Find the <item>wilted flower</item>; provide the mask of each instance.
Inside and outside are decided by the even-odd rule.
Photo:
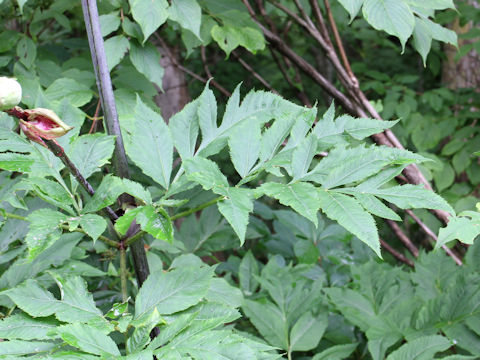
[[[54,112],[48,109],[36,108],[37,109],[24,110],[28,117],[28,121],[20,119],[20,127],[27,137],[33,141],[45,146],[45,145],[42,139],[51,140],[64,135],[73,128],[64,123]]]
[[[12,108],[16,106],[21,101],[22,95],[22,90],[20,84],[14,79],[6,77],[0,77],[0,111],[7,110]]]

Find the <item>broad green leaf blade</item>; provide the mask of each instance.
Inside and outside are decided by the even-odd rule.
[[[213,276],[213,268],[207,267],[183,267],[166,272],[160,271],[150,274],[140,289],[137,296],[135,304],[135,319],[141,319],[148,315],[156,308],[161,315],[167,315],[184,310],[198,303],[204,297],[208,290],[210,282]]]
[[[446,227],[439,229],[438,240],[435,246],[436,249],[451,241],[455,240],[459,240],[466,244],[473,244],[474,239],[480,234],[480,223],[479,219],[468,219],[464,217],[452,217],[449,221]]]
[[[7,152],[9,153],[0,153],[0,169],[6,170],[8,171],[29,172],[34,161],[33,159],[23,154],[13,153]]]
[[[435,335],[430,336],[424,336],[408,342],[390,354],[387,358],[387,360],[402,360],[406,359],[427,360],[431,360],[435,354],[446,350],[452,346],[452,342],[443,336]]]
[[[254,54],[259,50],[263,50],[265,47],[265,40],[262,33],[258,29],[249,27],[240,27],[228,25],[222,26],[214,25],[211,30],[211,37],[217,42],[221,49],[225,52],[227,57],[230,55],[231,51],[235,50],[238,46],[242,46]]]
[[[202,10],[196,0],[177,0],[172,2],[171,6],[169,9],[169,18],[174,21],[178,22],[182,28],[186,29],[192,32],[197,38],[201,40],[200,29],[202,17],[201,14]]]
[[[57,211],[45,208],[32,212],[27,218],[30,223],[30,229],[25,239],[27,245],[29,250],[29,259],[33,259],[59,239],[61,234],[60,225],[66,221],[67,217],[68,216]]]
[[[255,164],[260,153],[261,139],[261,132],[259,124],[255,123],[254,124],[244,123],[236,127],[234,131],[231,132],[228,143],[230,150],[230,156],[235,169],[242,178],[246,177]]]
[[[104,321],[102,316],[102,312],[96,307],[92,294],[88,291],[86,283],[80,276],[74,276],[64,279],[57,277],[57,281],[62,292],[62,298],[55,312],[56,317],[61,321],[72,323],[77,322],[82,322],[93,321],[100,322]]]
[[[417,163],[427,160],[421,156],[408,151],[384,146],[376,146],[366,147],[362,145],[352,148],[348,148],[340,147],[332,150],[326,158],[322,159],[314,169],[304,176],[304,180],[310,180],[321,184],[326,188],[332,188],[362,180],[379,172],[387,165]]]
[[[139,184],[133,181],[116,177],[110,174],[108,174],[103,178],[101,183],[94,195],[86,204],[82,212],[85,213],[96,212],[114,203],[121,194],[127,193],[141,200],[146,204],[150,204],[152,200],[150,193]]]
[[[183,164],[188,179],[197,183],[201,185],[205,190],[209,190],[215,187],[220,187],[228,188],[229,184],[227,178],[221,172],[217,164],[210,160],[197,156],[194,158],[185,160]]]
[[[217,130],[212,131],[213,135],[206,140],[202,138],[202,141],[197,152],[205,157],[218,152],[226,145],[228,137],[235,127],[245,122],[252,124],[256,123],[261,126],[271,119],[275,119],[281,117],[286,117],[290,115],[295,118],[300,111],[304,111],[303,108],[283,99],[279,96],[272,93],[261,91],[252,91],[245,96],[241,105],[238,107],[239,93],[238,85],[235,91],[227,105],[227,108],[220,126]],[[202,136],[204,136],[202,128]]]
[[[249,300],[245,300],[242,310],[262,336],[267,340],[270,345],[286,350],[288,349],[288,325],[280,309],[269,301],[261,302]]]
[[[143,47],[136,43],[133,40],[130,44],[130,59],[135,68],[149,80],[158,86],[162,90],[163,88],[162,83],[164,72],[164,70],[160,64],[160,54],[156,47],[149,43],[145,44]]]
[[[162,318],[155,308],[148,316],[143,318],[140,322],[134,322],[135,329],[132,335],[127,339],[126,344],[126,351],[129,353],[133,353],[141,350],[147,345],[150,340],[150,334],[153,329],[157,324],[161,322]]]
[[[173,238],[173,225],[167,213],[163,208],[157,209],[150,205],[149,206],[145,206],[137,213],[136,218],[142,229],[151,235],[156,239],[163,240],[171,242]]]
[[[240,246],[243,246],[245,239],[245,235],[248,223],[249,213],[253,211],[253,191],[249,189],[232,187],[226,188],[214,188],[213,191],[226,197],[224,200],[218,203],[218,209],[231,225],[240,240]]]
[[[101,15],[99,16],[101,29],[102,37],[105,37],[114,31],[117,30],[120,25],[121,21],[121,20],[117,12],[112,12],[112,13]]]
[[[46,178],[40,177],[36,177],[30,176],[29,178],[25,179],[18,185],[17,189],[32,190],[43,200],[72,214],[74,214],[72,208],[73,203],[72,199],[71,194],[68,193],[66,189],[57,182]]]
[[[105,230],[107,226],[106,220],[102,217],[98,215],[94,214],[87,214],[81,216],[79,220],[80,225],[82,228],[92,239],[95,242],[98,238]]]
[[[419,17],[415,17],[414,40],[414,45],[416,49],[422,57],[424,65],[425,66],[427,56],[431,48],[431,43],[433,39],[447,43],[457,47],[457,34],[453,31],[438,24],[422,16],[417,16]]]
[[[131,136],[131,141],[127,148],[127,153],[136,165],[140,167],[145,174],[149,176],[166,189],[169,188],[173,159],[173,144],[169,129],[160,115],[152,110],[141,101],[140,97],[137,97],[137,103],[135,109],[135,128]]]
[[[342,309],[342,315],[346,317],[351,322],[365,332],[372,326],[376,316],[375,310],[372,304],[365,296],[358,292],[344,287],[334,287],[330,288],[327,288],[323,290],[328,296],[333,304],[339,309]]]
[[[439,10],[450,9],[455,9],[455,6],[453,0],[406,0],[405,2],[411,5],[423,8],[430,9]]]
[[[218,132],[217,127],[217,104],[216,99],[212,90],[207,85],[202,93],[198,99],[198,106],[197,111],[199,124],[202,134],[202,141],[198,150],[197,149],[197,153],[199,153],[211,143],[215,138]]]
[[[349,135],[358,140],[362,140],[370,136],[391,128],[399,122],[397,121],[387,121],[375,119],[363,118],[355,118],[348,115],[344,115],[337,119],[337,121],[345,121],[344,125],[344,129]]]
[[[107,59],[107,65],[110,72],[112,71],[114,67],[118,65],[124,57],[128,51],[130,46],[130,43],[127,38],[122,35],[117,35],[106,40],[104,44],[105,46],[105,51]]]
[[[87,134],[76,138],[69,147],[68,154],[72,162],[73,162],[85,179],[87,179],[94,173],[100,170],[102,166],[108,163],[112,155],[115,144],[115,137],[106,135],[99,133],[94,134]]]
[[[318,191],[312,184],[301,182],[290,184],[285,184],[269,182],[264,184],[255,190],[257,193],[267,195],[276,199],[282,204],[291,207],[301,215],[312,221],[317,227],[318,223],[317,213],[320,206],[320,203],[317,195]]]
[[[131,224],[133,220],[135,220],[136,216],[143,210],[143,206],[139,206],[132,209],[127,209],[125,213],[120,217],[119,217],[115,223],[114,227],[119,234],[123,236],[124,235],[125,235]]]
[[[372,195],[357,193],[359,194],[354,194],[355,197],[359,202],[365,210],[372,214],[383,218],[392,220],[397,221],[401,221],[401,218],[391,209],[384,204],[374,196]]]
[[[144,42],[148,39],[151,34],[158,29],[158,27],[164,23],[167,19],[168,15],[168,2],[165,0],[157,0],[153,1],[149,0],[129,0],[130,5],[132,14],[134,19],[140,26],[144,35]]]
[[[287,143],[284,148],[288,149],[296,147],[302,142],[310,131],[317,118],[318,109],[315,107],[311,108],[303,108],[297,115],[295,121],[290,133],[290,136]]]
[[[336,345],[328,348],[320,353],[317,353],[311,360],[342,360],[347,358],[351,355],[358,345],[359,344],[353,343],[355,344],[350,344]]]
[[[57,311],[60,305],[59,301],[55,299],[51,293],[39,286],[36,281],[29,279],[26,282],[12,289],[7,290],[4,294],[8,296],[18,307],[33,317],[45,317],[51,315]]]
[[[316,153],[318,141],[316,137],[312,134],[304,139],[293,151],[291,164],[292,170],[293,179],[294,181],[303,177],[308,171],[312,160]]]
[[[394,204],[400,208],[405,209],[417,208],[436,209],[443,210],[455,216],[455,210],[441,197],[430,190],[424,188],[423,185],[416,185],[406,184],[408,185],[397,186],[385,189],[381,189],[366,191],[364,192],[374,195]]]
[[[262,135],[260,155],[260,163],[264,163],[269,160],[271,160],[288,135],[291,129],[295,122],[295,118],[289,114],[285,116],[279,116],[276,120]]]
[[[290,332],[290,352],[295,351],[308,351],[313,349],[317,346],[323,335],[328,325],[328,320],[327,313],[316,316],[311,312],[309,311],[303,314],[295,323]]]
[[[248,296],[252,295],[257,290],[259,283],[255,276],[259,276],[259,266],[250,249],[243,257],[240,263],[238,273],[239,283],[240,287],[244,293]]]
[[[152,197],[149,191],[146,189],[140,184],[131,180],[125,178],[123,179],[122,179],[124,186],[124,192],[125,192],[140,200],[144,203],[147,204],[151,204],[152,202]]]
[[[30,153],[35,150],[28,140],[23,138],[12,130],[1,128],[0,131],[0,169],[22,172],[29,172],[34,160],[28,153]],[[3,118],[2,121],[6,121]],[[22,153],[26,153],[28,154],[20,154]]]
[[[104,177],[100,185],[96,191],[94,195],[86,204],[83,210],[84,213],[95,212],[108,206],[114,203],[121,194],[125,192],[123,180],[119,178],[109,174]]]
[[[354,21],[353,20],[357,15],[361,8],[363,4],[364,0],[338,0],[340,3],[350,15],[350,21]]]
[[[415,22],[413,13],[409,6],[405,2],[397,0],[365,0],[363,7],[363,14],[368,23],[378,30],[383,30],[389,34],[399,38],[403,49],[408,39],[412,34]]]
[[[432,37],[428,28],[425,23],[420,17],[415,17],[415,25],[413,33],[413,44],[418,53],[421,55],[423,61],[423,65],[426,66],[426,60],[431,48],[432,41]]]
[[[225,279],[221,278],[213,278],[211,282],[210,287],[206,295],[206,299],[211,302],[224,304],[230,307],[235,308],[239,308],[242,304],[244,300],[242,292],[235,286],[230,285]]]
[[[120,352],[114,341],[109,337],[95,328],[81,323],[75,323],[61,326],[56,329],[56,331],[64,341],[70,345],[88,353],[99,355],[103,355],[120,356]]]
[[[36,340],[45,340],[53,338],[48,333],[58,325],[58,322],[54,319],[50,318],[46,319],[37,318],[33,318],[23,313],[19,313],[4,318],[0,322],[0,337],[4,339]]]
[[[322,211],[331,219],[336,221],[342,226],[356,236],[374,250],[377,255],[381,257],[379,237],[376,225],[372,216],[362,208],[362,207],[356,200],[349,196],[331,191],[327,191],[320,189],[318,195]]]
[[[402,165],[388,168],[383,170],[379,173],[367,179],[354,188],[361,193],[365,193],[366,191],[379,188],[386,184],[397,176],[401,174],[404,168],[408,165],[404,164]]]
[[[42,352],[46,352],[58,346],[57,344],[49,342],[31,341],[13,340],[8,341],[4,341],[0,342],[0,354],[5,356],[12,355],[18,355],[37,354]],[[13,359],[17,359],[15,356]]]
[[[198,137],[199,127],[197,111],[198,111],[198,100],[194,100],[185,106],[181,111],[170,118],[169,125],[175,147],[183,160],[193,157],[195,150],[196,142]]]
[[[87,85],[80,83],[75,80],[68,78],[59,78],[52,83],[45,91],[45,95],[47,99],[53,102],[59,102],[65,99],[69,101],[72,106],[76,107],[80,107],[86,104],[92,99],[93,93]]]

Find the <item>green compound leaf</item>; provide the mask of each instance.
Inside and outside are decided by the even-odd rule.
[[[409,6],[403,0],[365,0],[363,7],[363,14],[368,23],[378,30],[383,30],[389,34],[399,38],[403,49],[408,39],[412,34],[415,25],[415,21],[413,13]]]
[[[407,359],[428,360],[433,358],[436,353],[447,350],[448,348],[452,346],[452,342],[446,338],[442,336],[436,335],[426,336],[415,339],[406,343],[399,348],[388,356],[386,360],[400,360]]]
[[[239,175],[243,178],[247,176],[255,164],[260,153],[261,139],[261,132],[259,124],[255,124],[243,123],[238,126],[230,136],[228,142],[230,150],[230,157],[235,168]]]
[[[42,252],[55,243],[60,237],[62,233],[60,225],[67,221],[67,215],[66,215],[52,209],[44,208],[33,212],[26,218],[30,222],[29,231],[25,239],[25,241],[29,250],[29,259],[34,259]]]
[[[244,245],[246,231],[249,217],[249,213],[253,211],[253,190],[242,188],[225,188],[214,188],[214,192],[215,192],[226,197],[224,200],[218,203],[218,209],[231,225],[240,240],[240,246]]]
[[[289,206],[302,215],[311,221],[317,226],[318,222],[317,213],[320,206],[319,200],[317,195],[318,191],[312,184],[301,182],[290,184],[286,184],[269,182],[264,184],[255,190],[258,195],[264,194],[279,200],[280,203],[284,205]]]
[[[26,282],[12,289],[7,290],[4,294],[8,296],[17,306],[28,314],[33,317],[45,317],[54,314],[59,309],[60,305],[59,301],[48,291],[38,285],[36,281],[29,279]]]
[[[130,5],[133,17],[140,26],[144,35],[144,42],[148,39],[151,34],[155,31],[167,20],[168,16],[168,2],[165,0],[129,0]]]
[[[105,230],[107,226],[106,220],[102,217],[98,215],[94,214],[88,214],[80,216],[79,223],[83,230],[92,238],[94,243],[98,238]]]
[[[101,167],[109,162],[113,152],[115,144],[115,137],[99,133],[94,134],[89,134],[78,137],[72,142],[68,151],[68,155],[85,179],[87,179],[94,173],[100,171]]]
[[[354,21],[353,20],[357,15],[361,8],[363,4],[364,0],[338,0],[340,3],[350,15],[350,21]]]
[[[148,317],[155,308],[160,315],[167,315],[184,310],[198,303],[206,294],[209,288],[210,282],[213,276],[213,268],[205,267],[186,267],[178,268],[165,272],[163,270],[151,273],[140,289],[135,302],[135,318],[139,323],[141,319]]]
[[[202,10],[196,0],[177,0],[172,2],[171,6],[169,9],[169,17],[170,19],[179,23],[181,27],[190,31],[201,41],[200,29],[202,17],[201,14]]]
[[[322,211],[331,219],[336,221],[342,226],[356,236],[374,250],[377,255],[381,257],[379,237],[375,221],[370,213],[366,212],[356,200],[349,196],[331,191],[327,191],[320,189],[318,195]]]
[[[52,338],[48,333],[58,325],[58,321],[51,318],[44,319],[31,317],[24,313],[19,313],[4,318],[0,322],[0,336],[5,339],[10,339],[31,340],[35,339],[40,340],[46,340]]]
[[[128,51],[130,47],[130,43],[127,38],[122,35],[118,35],[110,38],[106,40],[104,44],[105,46],[105,51],[107,59],[107,64],[109,71],[112,71],[114,67],[118,65],[124,57]]]
[[[156,239],[163,240],[171,242],[173,238],[173,226],[170,218],[164,209],[157,209],[150,205],[146,206],[140,206],[133,209],[129,210],[115,222],[115,228],[122,236],[126,233],[132,222],[134,219],[139,224],[142,230],[150,234]]]
[[[229,186],[227,178],[221,172],[217,164],[210,160],[197,156],[194,158],[185,160],[183,164],[188,179],[197,183],[201,185],[205,190],[209,190],[215,187],[222,187],[226,188]]]
[[[79,323],[60,326],[56,330],[57,334],[68,344],[74,347],[91,354],[104,355],[120,356],[120,352],[114,341],[109,337],[94,327]]]
[[[450,219],[446,227],[439,230],[438,240],[435,246],[436,249],[449,242],[454,240],[458,240],[466,244],[473,244],[474,240],[480,233],[480,218],[478,213],[469,212],[472,213],[471,219],[464,217],[454,217]]]
[[[159,87],[162,91],[163,88],[162,83],[164,73],[164,69],[160,64],[160,54],[156,47],[149,43],[145,44],[143,47],[132,41],[130,44],[130,59],[135,68],[149,80]]]
[[[132,133],[130,141],[127,148],[127,154],[137,166],[141,168],[144,173],[149,176],[166,189],[169,188],[173,159],[173,142],[170,134],[170,130],[160,115],[152,110],[141,101],[140,97],[137,97],[137,101],[135,109],[135,127]]]

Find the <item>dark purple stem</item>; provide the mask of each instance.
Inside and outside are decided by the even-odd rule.
[[[108,135],[116,135],[116,143],[113,160],[115,175],[124,178],[129,178],[129,171],[127,159],[116,108],[114,95],[104,47],[104,42],[101,33],[97,4],[95,0],[81,0],[82,5],[87,34],[98,88]],[[132,244],[130,248],[134,262],[135,271],[139,286],[141,286],[149,274],[149,269],[144,246],[144,242],[141,240]],[[130,202],[134,200],[127,196],[123,196],[119,198],[123,202]]]

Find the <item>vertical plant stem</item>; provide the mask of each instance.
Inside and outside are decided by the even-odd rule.
[[[122,246],[120,250],[120,267],[121,285],[122,297],[122,301],[125,302],[128,300],[127,277],[126,253],[126,250],[124,246]]]
[[[113,90],[105,52],[103,38],[101,34],[100,23],[96,0],[83,0],[81,1],[89,44],[98,88],[108,135],[116,135],[116,140],[113,161],[115,175],[124,178],[129,178],[129,172],[126,154],[117,113]],[[139,286],[141,286],[149,274],[149,270],[143,241],[136,241],[131,247],[135,270]],[[127,196],[123,196],[119,199],[123,202],[133,200]]]
[[[117,176],[129,178],[129,170],[126,155],[124,149],[124,145],[119,123],[109,69],[108,68],[103,38],[101,34],[100,23],[96,0],[81,0],[90,49],[101,103],[104,115],[104,119],[108,134],[116,136],[113,163]]]

